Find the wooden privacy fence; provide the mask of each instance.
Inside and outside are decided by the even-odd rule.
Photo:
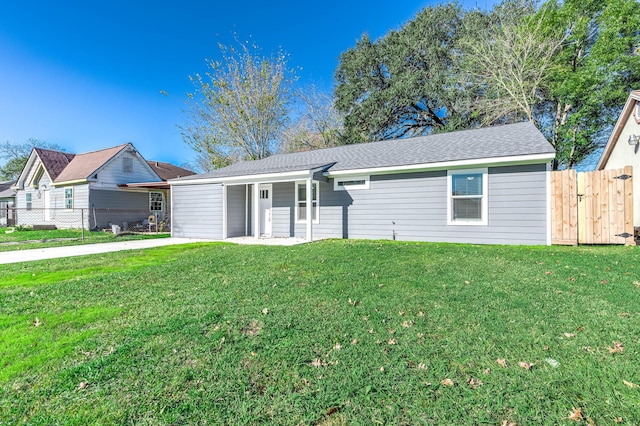
[[[576,245],[581,244],[634,244],[633,207],[633,187],[632,166],[627,166],[623,169],[577,173],[573,170],[555,171],[551,173],[551,204],[552,244]]]

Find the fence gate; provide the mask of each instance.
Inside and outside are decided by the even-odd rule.
[[[633,207],[633,189],[632,166],[627,166],[623,169],[578,173],[574,170],[555,171],[551,173],[551,202],[552,244],[574,245],[579,244],[634,244]]]

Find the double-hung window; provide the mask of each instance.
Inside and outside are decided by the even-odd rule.
[[[475,169],[471,170],[458,170],[448,171],[447,181],[448,195],[448,203],[447,205],[448,219],[447,223],[451,225],[487,225],[487,205],[488,197],[487,190],[488,186],[487,177],[488,176],[487,169]]]
[[[65,209],[73,209],[73,187],[68,187],[70,188],[65,188],[64,192],[65,198]]]
[[[306,182],[296,182],[296,197],[295,201],[296,209],[296,222],[306,222],[307,216]],[[319,217],[318,186],[318,182],[312,182],[312,217],[314,223],[318,223]]]
[[[159,212],[164,211],[164,200],[163,193],[161,192],[149,192],[149,210],[152,212]]]
[[[25,194],[26,208],[27,210],[31,210],[32,208],[32,193],[27,193]]]

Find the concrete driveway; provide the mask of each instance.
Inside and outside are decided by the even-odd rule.
[[[208,241],[204,240],[183,238],[161,238],[157,239],[140,240],[72,246],[45,248],[4,252],[0,252],[0,264],[6,264],[33,261],[86,255],[129,250],[149,248],[171,245]]]

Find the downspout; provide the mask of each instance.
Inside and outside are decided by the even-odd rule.
[[[245,231],[244,236],[248,236],[249,229],[248,231],[249,220],[249,185],[245,183]]]

